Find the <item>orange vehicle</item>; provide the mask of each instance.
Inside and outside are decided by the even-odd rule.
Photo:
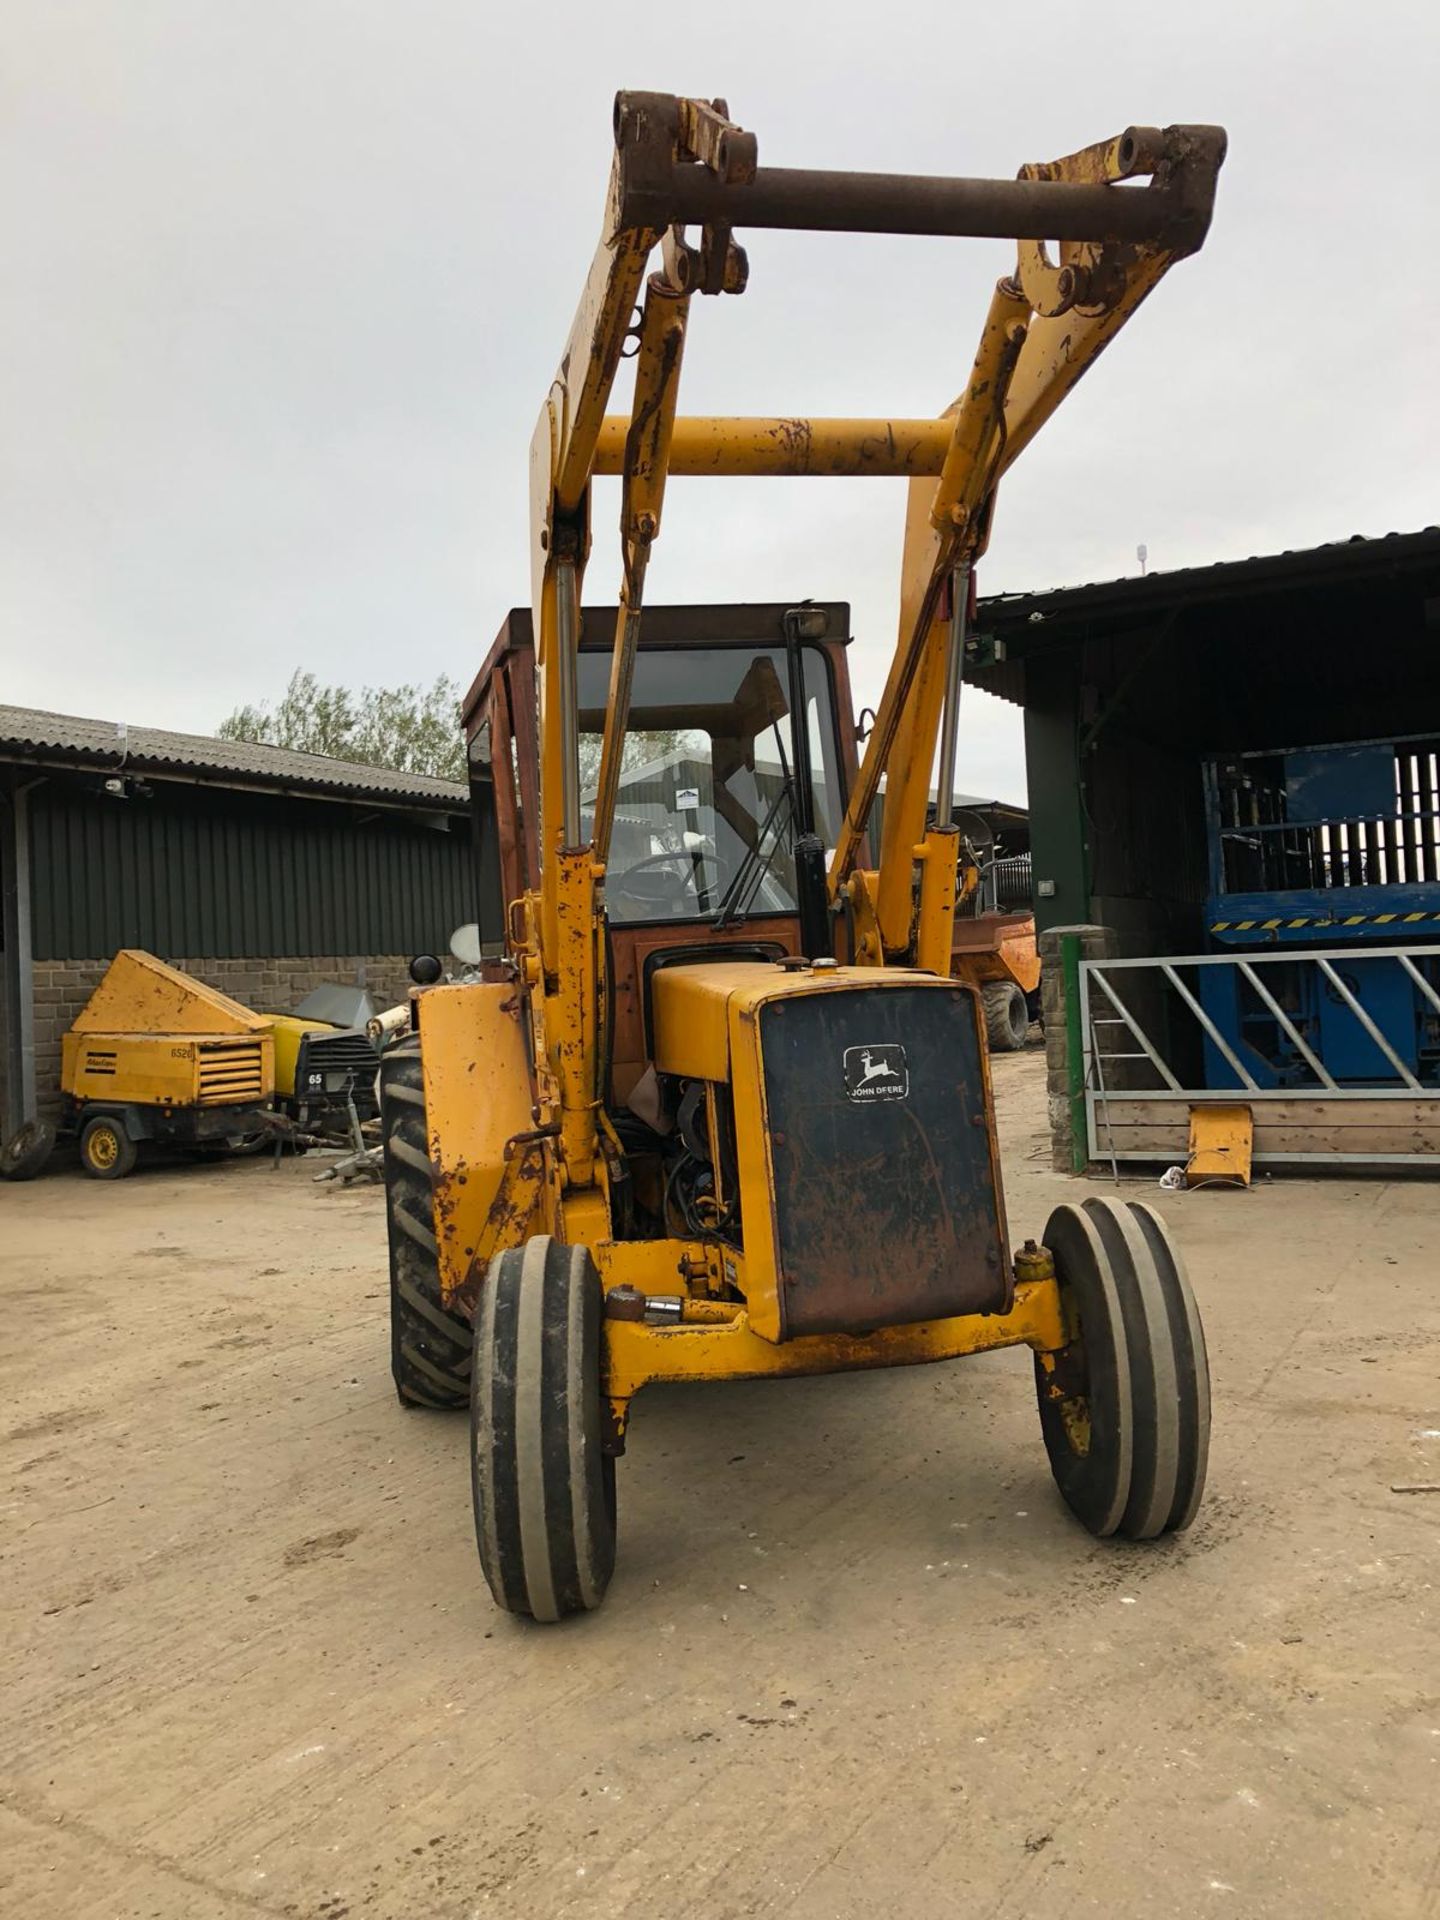
[[[1025,1046],[1031,1022],[1039,1017],[1040,960],[1033,912],[983,910],[971,915],[957,910],[952,947],[952,974],[980,991],[988,1042],[992,1052],[1017,1050]]]

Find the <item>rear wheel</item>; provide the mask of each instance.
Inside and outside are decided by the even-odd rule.
[[[982,988],[982,999],[987,1036],[991,1051],[1009,1051],[1022,1049],[1027,1041],[1029,1013],[1024,993],[1013,981],[989,981]]]
[[[122,1121],[112,1115],[97,1115],[87,1120],[82,1129],[79,1143],[81,1164],[85,1173],[93,1178],[113,1180],[127,1176],[136,1164],[137,1150]]]
[[[462,1408],[468,1399],[472,1336],[469,1321],[445,1307],[441,1294],[419,1041],[390,1048],[381,1065],[381,1098],[389,1253],[392,1374],[401,1404],[434,1409]]]
[[[1203,1332],[1184,1269],[1160,1219],[1149,1207],[1094,1198],[1055,1209],[1045,1229],[1073,1338],[1059,1353],[1036,1355],[1036,1380],[1042,1428],[1054,1478],[1066,1503],[1092,1533],[1146,1539],[1190,1525],[1204,1490],[1210,1427],[1210,1386]]]
[[[546,1623],[599,1606],[613,1573],[616,1547],[615,1466],[603,1449],[601,1354],[602,1288],[588,1250],[540,1235],[491,1262],[476,1313],[471,1408],[472,1491],[478,1550],[483,1571],[498,1606]]]

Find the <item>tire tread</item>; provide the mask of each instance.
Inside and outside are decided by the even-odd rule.
[[[587,1249],[540,1236],[495,1258],[486,1277],[476,1318],[472,1383],[472,1485],[477,1543],[483,1570],[498,1606],[546,1623],[598,1606],[614,1565],[614,1466],[601,1448],[600,1331],[603,1298],[598,1275]]]
[[[472,1341],[470,1322],[446,1308],[441,1297],[420,1050],[417,1041],[398,1044],[384,1055],[381,1068],[381,1101],[389,1256],[392,1377],[402,1405],[436,1410],[462,1408],[468,1400]]]
[[[992,1052],[1015,1051],[1023,1049],[1028,1031],[1029,1017],[1024,995],[1014,982],[1006,980],[990,980],[982,986],[982,1006],[988,1043]]]

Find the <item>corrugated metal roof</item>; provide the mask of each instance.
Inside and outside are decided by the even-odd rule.
[[[1392,532],[1378,536],[1356,535],[1310,548],[1191,567],[1027,593],[1017,592],[981,597],[977,615],[978,627],[1036,616],[1043,620],[1090,612],[1121,603],[1128,609],[1235,592],[1294,585],[1306,578],[1321,580],[1426,558],[1440,558],[1440,527],[1431,526],[1409,533]]]
[[[122,770],[203,778],[217,785],[254,786],[425,806],[446,811],[468,808],[467,788],[451,781],[253,743],[238,742],[0,704],[0,758],[92,768],[113,774]]]

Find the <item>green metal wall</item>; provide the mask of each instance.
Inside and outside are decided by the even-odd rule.
[[[114,800],[89,783],[54,777],[35,789],[31,802],[34,957],[38,960],[94,959],[131,945],[171,955],[227,957],[406,954],[445,950],[451,929],[474,918],[475,877],[466,818],[453,815],[441,830],[401,814],[367,807],[154,783],[151,796]]]

